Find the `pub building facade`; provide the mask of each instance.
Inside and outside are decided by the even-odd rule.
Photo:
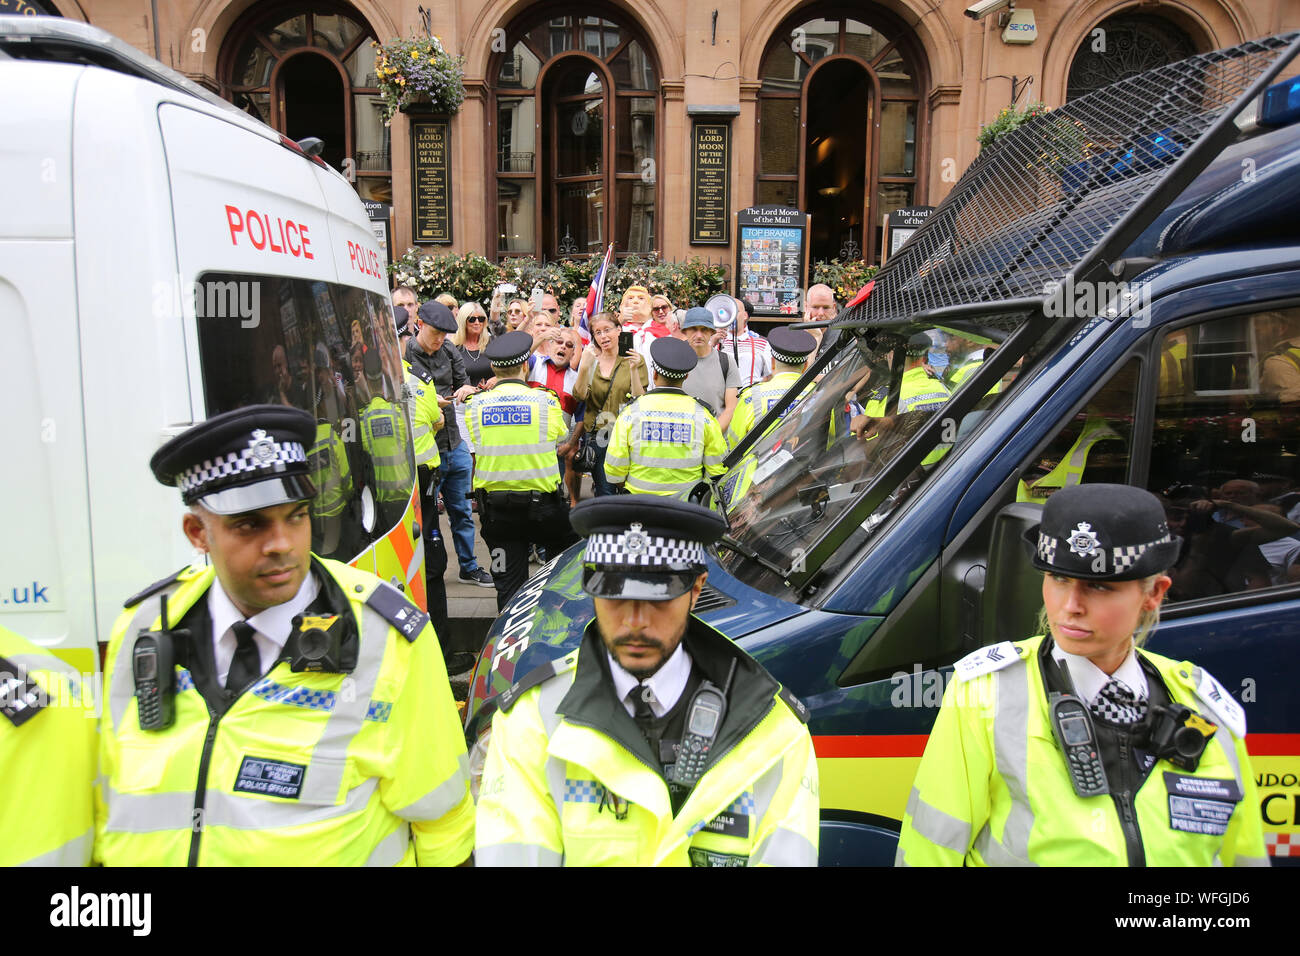
[[[590,0],[586,3],[480,0],[435,3],[308,0],[0,0],[0,14],[47,13],[103,27],[297,140],[313,135],[325,141],[323,159],[351,177],[360,196],[389,217],[391,254],[422,240],[425,251],[479,252],[494,259],[527,254],[548,259],[602,254],[611,241],[618,255],[656,253],[665,258],[737,261],[735,212],[755,205],[778,204],[810,214],[809,258],[881,260],[882,220],[899,207],[936,206],[978,152],[977,133],[1007,105],[1043,101],[1051,107],[1149,67],[1300,26],[1300,5],[1293,0],[1022,0],[978,20],[963,15],[969,0],[891,0],[845,3],[792,0]],[[465,101],[450,119],[403,112],[383,123],[372,42],[428,33],[465,60]],[[415,223],[413,183],[419,179],[437,207]]]

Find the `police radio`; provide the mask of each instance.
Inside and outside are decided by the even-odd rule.
[[[1054,692],[1049,696],[1049,708],[1053,731],[1062,749],[1072,785],[1078,797],[1088,797],[1109,794],[1109,788],[1090,714],[1085,705],[1076,696]]]
[[[687,712],[685,733],[681,742],[675,763],[667,775],[668,782],[688,787],[693,786],[703,774],[712,748],[725,715],[727,694],[736,666],[734,659],[722,690],[706,680],[702,684],[692,699]]]
[[[139,727],[147,731],[161,731],[171,726],[175,719],[175,682],[173,637],[188,633],[180,631],[173,632],[169,629],[167,614],[167,595],[162,595],[160,609],[161,627],[159,631],[140,630],[132,649],[132,663]]]

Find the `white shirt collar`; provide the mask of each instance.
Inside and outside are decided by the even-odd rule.
[[[263,673],[267,671],[282,652],[292,629],[292,619],[306,609],[319,593],[320,585],[313,573],[309,572],[295,596],[285,603],[266,609],[247,619],[247,623],[256,630],[255,641],[258,647]],[[223,588],[219,578],[215,577],[208,593],[208,608],[212,623],[212,638],[218,682],[224,686],[237,644],[231,626],[245,619]]]
[[[1066,652],[1054,644],[1052,651],[1053,658],[1066,665],[1077,694],[1084,703],[1090,706],[1102,688],[1112,677],[1121,681],[1140,699],[1146,699],[1149,695],[1147,680],[1132,646],[1125,659],[1112,675],[1108,675],[1086,657]]]
[[[622,668],[614,656],[606,651],[614,684],[615,692],[631,717],[635,710],[627,698],[628,692],[642,682],[651,688],[655,698],[650,704],[655,717],[662,717],[675,706],[684,690],[691,670],[692,660],[684,645],[679,644],[676,650],[656,673],[644,681],[639,680]]]

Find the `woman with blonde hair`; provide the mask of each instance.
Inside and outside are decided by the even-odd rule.
[[[1042,635],[983,648],[958,661],[930,736],[905,811],[895,865],[1268,866],[1256,787],[1245,745],[1245,711],[1216,680],[1200,667],[1139,649],[1156,623],[1182,541],[1169,530],[1161,503],[1146,490],[1124,485],[1080,484],[1055,491],[1044,505],[1041,522],[1023,535],[1033,566],[1043,572],[1044,624]]]
[[[468,300],[457,311],[457,330],[449,338],[449,343],[460,353],[465,369],[469,384],[480,391],[495,381],[490,365],[483,351],[492,337],[487,328],[487,318],[484,308],[476,301]],[[454,406],[455,421],[463,439],[472,450],[473,446],[469,440],[464,412],[465,404],[457,401]]]

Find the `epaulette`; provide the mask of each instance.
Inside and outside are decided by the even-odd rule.
[[[423,629],[430,621],[430,616],[408,600],[393,587],[385,582],[374,589],[366,600],[365,604],[386,620],[410,642],[414,642]]]
[[[790,708],[795,715],[802,723],[806,724],[810,718],[810,713],[805,704],[790,692],[788,688],[782,686],[777,696]]]
[[[1205,668],[1191,667],[1190,673],[1187,665],[1180,665],[1178,673],[1194,691],[1201,704],[1224,726],[1238,739],[1245,739],[1247,724],[1244,709],[1218,681]]]
[[[411,374],[418,379],[426,384],[430,384],[434,381],[432,372],[425,368],[411,362],[408,367]]]
[[[1011,642],[1002,642],[998,644],[978,649],[957,661],[954,666],[954,677],[960,681],[967,681],[983,675],[994,672],[1020,661],[1020,650]]]
[[[43,691],[22,668],[0,656],[0,715],[7,719],[15,727],[21,726],[47,706],[48,699]]]
[[[192,571],[192,566],[188,565],[168,576],[155,582],[124,601],[123,607],[128,609],[137,605],[149,597],[163,590],[186,575],[186,572]]]
[[[524,693],[552,678],[573,668],[576,664],[576,653],[571,653],[542,664],[529,671],[523,678],[501,693],[496,699],[498,709],[507,713]]]

